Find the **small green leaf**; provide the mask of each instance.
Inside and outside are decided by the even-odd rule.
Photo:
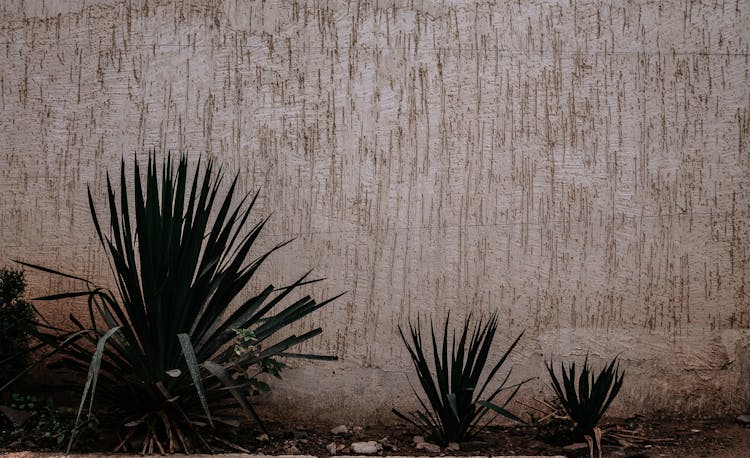
[[[524,423],[522,419],[503,408],[494,404],[490,403],[486,401],[479,401],[478,404],[503,416],[507,418],[520,423]]]

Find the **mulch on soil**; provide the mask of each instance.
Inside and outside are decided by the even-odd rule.
[[[360,427],[349,425],[347,434],[333,434],[330,425],[294,425],[273,422],[266,425],[271,437],[266,437],[252,425],[244,425],[240,429],[227,430],[224,437],[251,453],[272,455],[302,454],[323,457],[331,455],[328,447],[333,443],[339,446],[338,454],[350,454],[349,445],[359,441],[377,441],[384,447],[381,456],[433,456],[450,455],[454,456],[541,455],[564,455],[563,448],[574,439],[566,425],[550,423],[543,426],[489,426],[475,442],[461,445],[462,450],[444,450],[439,453],[417,448],[413,438],[420,433],[407,425]],[[604,456],[627,457],[665,457],[678,456],[682,458],[715,457],[750,457],[750,428],[735,423],[730,419],[722,420],[650,421],[640,417],[630,419],[614,421],[604,425]],[[101,434],[93,441],[85,440],[78,451],[110,451],[119,439],[113,435]],[[14,449],[36,450],[34,437],[29,437]],[[226,446],[215,444],[215,452],[229,452]],[[589,456],[585,449],[567,456]],[[10,451],[5,444],[0,444],[0,451]]]

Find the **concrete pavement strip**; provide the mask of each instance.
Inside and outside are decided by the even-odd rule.
[[[320,458],[312,455],[274,455],[252,454],[233,453],[231,454],[218,454],[214,455],[204,454],[194,454],[188,455],[194,458]],[[0,452],[0,456],[4,458],[66,458],[66,455],[61,453],[39,452]],[[97,458],[101,457],[124,458],[142,458],[145,456],[155,457],[164,456],[159,454],[150,455],[128,454],[96,453],[87,453],[81,454],[73,453],[67,457],[76,458]],[[550,456],[528,455],[496,456],[487,455],[465,456],[454,456],[447,455],[438,458],[565,458],[564,456],[558,455]],[[403,456],[389,456],[384,458],[436,458],[419,455],[405,455]],[[335,455],[336,458],[362,458],[366,455]],[[180,456],[183,454],[175,454],[172,456]]]

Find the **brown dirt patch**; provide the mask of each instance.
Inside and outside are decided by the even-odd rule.
[[[467,450],[444,450],[438,454],[416,448],[413,439],[418,432],[406,425],[384,426],[349,427],[350,433],[343,435],[330,433],[330,426],[312,425],[293,425],[275,422],[267,424],[271,437],[268,441],[261,438],[261,432],[248,424],[238,429],[225,431],[225,437],[253,453],[270,455],[289,454],[304,454],[320,456],[331,456],[326,446],[332,443],[345,447],[339,454],[350,454],[349,445],[357,441],[379,441],[383,446],[382,456],[404,455],[427,456],[455,455],[460,456],[495,455],[563,455],[563,446],[571,443],[572,437],[568,429],[561,424],[540,426],[493,426],[484,431],[478,442],[470,444]],[[673,457],[688,458],[711,457],[728,458],[750,457],[750,427],[737,424],[731,419],[705,420],[669,420],[651,421],[639,417],[611,422],[604,426],[604,457]],[[110,451],[117,439],[113,434],[102,434],[95,440],[87,439],[78,451]],[[21,449],[36,449],[33,435],[19,445]],[[217,452],[230,450],[220,444],[214,444]],[[5,444],[0,444],[0,451],[10,451]],[[589,456],[585,451],[568,456]]]

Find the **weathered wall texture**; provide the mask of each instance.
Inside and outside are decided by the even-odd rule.
[[[11,1],[0,5],[0,257],[4,264],[15,258],[57,266],[107,281],[107,264],[94,240],[85,199],[86,182],[102,188],[105,170],[115,170],[120,157],[144,156],[148,149],[208,152],[232,172],[239,171],[243,190],[262,186],[262,212],[275,211],[264,241],[269,244],[295,235],[294,248],[279,256],[266,278],[282,283],[312,265],[328,281],[313,290],[319,298],[346,289],[346,297],[305,324],[322,324],[326,331],[311,347],[340,355],[339,363],[307,366],[291,372],[275,401],[295,405],[298,416],[376,418],[395,404],[411,403],[406,374],[411,372],[395,326],[418,314],[499,310],[502,320],[502,346],[525,328],[526,334],[514,362],[519,375],[539,375],[548,357],[610,357],[621,352],[629,376],[615,413],[716,413],[741,409],[750,394],[750,300],[744,287],[750,271],[750,63],[750,4],[746,1],[520,1],[516,2],[303,0],[295,1]],[[66,285],[33,273],[33,293],[57,290]],[[526,394],[549,393],[538,380]]]

